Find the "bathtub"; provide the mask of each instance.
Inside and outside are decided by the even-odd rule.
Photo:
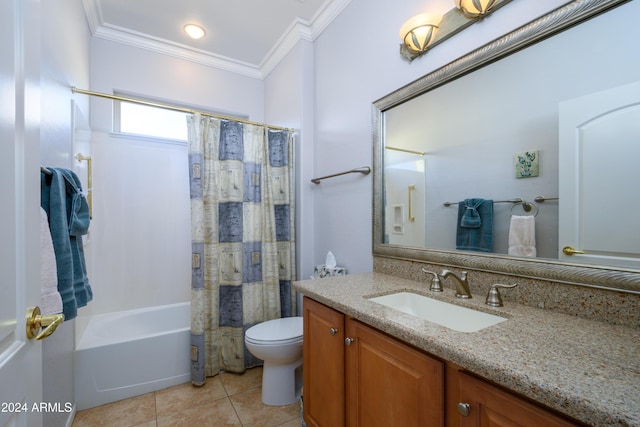
[[[190,381],[190,302],[174,304],[105,314],[90,317],[82,336],[76,345],[74,374],[75,382],[75,396],[78,411],[184,383]]]

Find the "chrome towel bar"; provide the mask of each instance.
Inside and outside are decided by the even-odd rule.
[[[351,170],[333,174],[317,178],[311,179],[311,182],[315,184],[319,184],[322,180],[339,176],[352,173],[360,173],[366,175],[367,175],[371,172],[371,168],[367,166],[363,167],[357,168]]]

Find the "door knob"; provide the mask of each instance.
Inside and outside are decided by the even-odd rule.
[[[578,250],[577,250],[570,246],[565,246],[562,250],[563,253],[568,256],[571,256],[575,254],[583,254],[586,252]]]
[[[64,314],[42,315],[39,306],[28,308],[27,312],[26,327],[27,338],[31,339],[35,337],[36,340],[41,340],[51,335],[64,320]],[[42,327],[46,328],[38,333],[38,332]]]

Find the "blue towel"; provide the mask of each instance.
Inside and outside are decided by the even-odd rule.
[[[82,241],[82,235],[87,234],[89,226],[89,209],[86,199],[82,193],[80,181],[76,174],[70,170],[59,168],[49,168],[51,175],[41,174],[41,206],[47,213],[55,253],[58,278],[58,290],[62,298],[65,321],[77,317],[77,309],[86,305],[94,297],[88,280]]]
[[[477,198],[467,199],[458,203],[458,215],[456,241],[456,249],[461,250],[469,250],[485,252],[493,252],[493,200],[486,200]]]

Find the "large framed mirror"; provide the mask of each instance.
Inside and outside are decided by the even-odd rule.
[[[634,20],[639,8],[633,1],[617,0],[576,0],[389,94],[373,104],[374,209],[373,216],[373,252],[375,256],[393,257],[472,269],[640,293],[640,201],[635,181],[635,160],[640,157],[640,60],[637,45],[640,32]],[[480,244],[470,248],[459,244],[461,220],[471,200],[483,200],[492,204],[488,225],[492,226],[490,245]],[[514,251],[512,234],[519,218],[535,230],[534,251]]]

